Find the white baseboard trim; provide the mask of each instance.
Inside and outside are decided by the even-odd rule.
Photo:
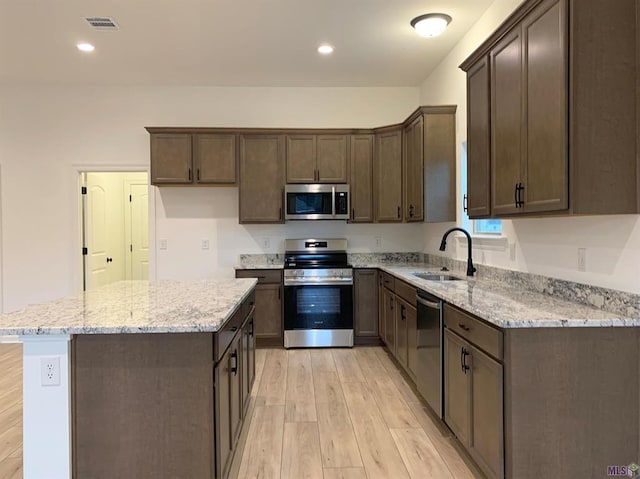
[[[19,337],[16,335],[0,335],[0,343],[19,343]]]

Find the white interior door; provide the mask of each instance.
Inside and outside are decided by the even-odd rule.
[[[137,280],[148,280],[148,259],[149,255],[148,228],[148,186],[146,182],[143,184],[130,184],[130,195],[131,241],[130,245],[131,261],[131,272],[130,279]]]
[[[85,243],[87,250],[85,269],[86,289],[93,289],[112,282],[125,279],[125,262],[124,203],[123,199],[124,191],[122,173],[86,173],[86,184],[87,190],[85,218]]]

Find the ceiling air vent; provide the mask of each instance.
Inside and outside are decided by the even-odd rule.
[[[98,30],[117,30],[118,27],[114,20],[108,17],[85,17],[85,20],[94,28]]]

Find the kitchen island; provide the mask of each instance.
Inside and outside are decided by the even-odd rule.
[[[0,334],[19,335],[23,343],[24,477],[45,479],[136,477],[226,477],[238,443],[254,374],[253,337],[255,279],[231,279],[215,281],[125,281],[44,304],[29,306],[25,310],[0,316]]]

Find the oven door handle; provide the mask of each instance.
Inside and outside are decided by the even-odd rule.
[[[295,280],[284,280],[284,286],[326,286],[330,285],[347,286],[353,286],[353,280],[331,280],[312,282],[303,281]]]

